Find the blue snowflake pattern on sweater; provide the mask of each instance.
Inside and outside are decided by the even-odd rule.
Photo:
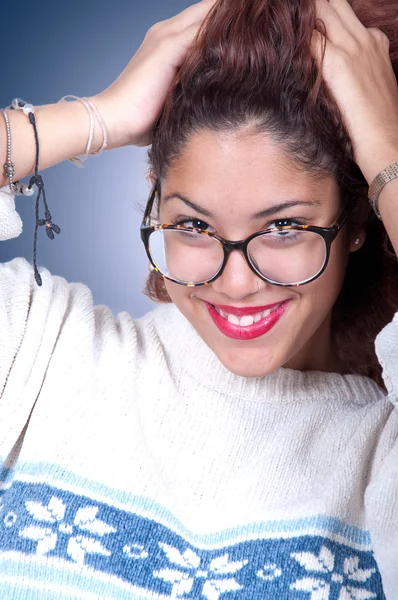
[[[12,487],[3,495],[0,510],[0,559],[19,556],[32,559],[30,572],[34,574],[34,561],[51,569],[51,561],[57,560],[57,566],[78,566],[82,584],[89,588],[94,573],[116,578],[135,589],[150,592],[152,599],[156,597],[217,600],[237,600],[282,598],[296,600],[385,600],[379,571],[372,552],[354,549],[325,537],[314,535],[253,539],[222,547],[204,549],[192,545],[180,535],[153,519],[146,518],[51,486],[14,481]],[[42,569],[35,574],[36,579],[44,577]],[[90,572],[90,578],[84,583],[85,572]],[[25,565],[20,560],[21,574]],[[130,594],[130,598],[145,596]],[[12,571],[18,574],[18,565]]]

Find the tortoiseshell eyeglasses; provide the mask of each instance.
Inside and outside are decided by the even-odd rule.
[[[236,241],[227,240],[216,234],[200,228],[183,225],[163,224],[151,225],[151,214],[156,194],[160,192],[155,182],[148,201],[141,226],[141,236],[148,257],[153,269],[172,282],[186,286],[195,287],[209,284],[222,274],[231,251],[240,250],[244,255],[251,270],[264,281],[273,285],[288,287],[305,285],[317,279],[326,269],[330,256],[331,245],[346,222],[349,210],[345,208],[331,227],[324,227],[305,225],[291,225],[287,223],[293,219],[276,219],[277,226],[253,233],[244,240]],[[192,218],[189,222],[201,222],[199,218]]]

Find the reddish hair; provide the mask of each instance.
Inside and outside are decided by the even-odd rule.
[[[231,131],[249,125],[254,133],[267,133],[280,144],[281,150],[313,176],[333,175],[352,208],[351,226],[358,229],[365,224],[368,236],[363,247],[350,255],[345,281],[333,311],[332,327],[339,354],[351,373],[369,376],[382,386],[381,369],[374,351],[374,337],[392,318],[398,307],[398,264],[383,225],[369,209],[366,180],[353,160],[353,149],[338,108],[311,56],[310,41],[314,27],[324,32],[323,23],[316,19],[315,0],[218,0],[209,13],[170,89],[164,108],[154,129],[152,146],[148,153],[150,171],[161,180],[169,168],[181,155],[192,134],[204,128],[216,131]],[[390,55],[397,76],[398,70],[398,8],[395,0],[352,0],[351,4],[360,20],[368,27],[379,27],[387,34],[391,42]],[[170,302],[162,276],[152,271],[143,292],[155,301]]]

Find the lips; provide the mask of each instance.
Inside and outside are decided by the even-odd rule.
[[[231,306],[214,304],[212,305],[216,308],[228,314],[232,314],[238,316],[238,317],[260,313],[273,308],[277,306],[284,301],[280,301],[275,303],[263,306],[241,307],[240,308]]]
[[[240,317],[234,314],[228,313],[216,307],[214,307],[217,312],[223,317],[233,324],[247,327],[264,319],[267,317],[282,304],[282,302],[272,307],[254,314],[247,314]]]
[[[269,308],[264,309],[270,313],[257,322],[249,325],[243,325],[230,322],[230,320],[221,315],[216,309],[214,305],[205,302],[206,307],[210,316],[217,327],[227,337],[239,340],[249,340],[254,339],[268,333],[278,322],[284,314],[291,300],[290,299],[280,303],[269,305],[275,309],[270,311]],[[256,314],[263,307],[254,307]],[[253,315],[253,307],[250,307],[251,311]],[[246,309],[234,309],[241,311]],[[242,317],[249,314],[246,312]],[[225,307],[230,309],[233,307]]]

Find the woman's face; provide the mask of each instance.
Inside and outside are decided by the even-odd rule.
[[[239,375],[249,377],[266,375],[282,366],[300,370],[316,370],[344,372],[332,344],[330,322],[332,308],[339,294],[343,281],[349,253],[361,246],[354,244],[347,227],[343,227],[332,245],[328,267],[320,277],[311,283],[297,287],[281,287],[266,283],[250,269],[241,250],[232,251],[222,275],[208,286],[186,287],[164,280],[169,296],[226,368]],[[340,214],[342,209],[338,186],[332,177],[314,178],[287,159],[273,142],[265,135],[233,134],[215,134],[206,130],[194,135],[179,160],[169,170],[162,183],[162,196],[160,206],[160,223],[169,223],[184,219],[187,226],[199,226],[230,240],[241,240],[253,233],[274,226],[274,221],[284,219],[321,226],[331,226]],[[253,331],[250,318],[232,324],[220,320],[239,309],[249,307],[256,311],[257,333]],[[260,314],[268,306],[286,302],[281,309],[268,317]],[[264,217],[254,215],[276,206],[272,215]],[[293,201],[301,203],[282,209],[277,206]],[[214,306],[223,307],[223,315],[214,315]],[[177,194],[196,205],[196,210],[189,206]]]

